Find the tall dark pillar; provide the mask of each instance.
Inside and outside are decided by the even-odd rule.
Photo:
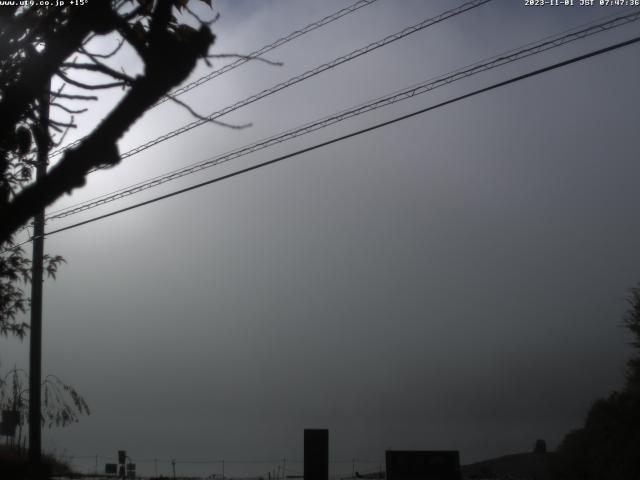
[[[328,437],[329,433],[327,429],[304,429],[304,480],[328,480],[329,468]]]

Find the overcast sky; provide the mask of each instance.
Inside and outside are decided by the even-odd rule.
[[[329,428],[332,474],[351,474],[353,458],[360,472],[378,468],[386,449],[458,449],[463,463],[532,449],[538,437],[555,449],[565,433],[580,426],[592,401],[622,386],[630,337],[621,325],[627,291],[640,281],[639,164],[640,47],[635,45],[487,93],[199,190],[47,238],[46,250],[67,258],[56,281],[46,281],[44,305],[44,372],[58,375],[78,389],[88,400],[93,415],[68,428],[44,431],[45,448],[75,458],[99,454],[99,468],[120,449],[126,449],[143,473],[152,474],[157,457],[159,473],[170,474],[168,460],[177,459],[177,474],[221,474],[221,463],[183,463],[225,459],[226,476],[268,472],[276,463],[232,463],[236,460],[287,460],[287,474],[301,472],[303,428]],[[598,18],[624,11],[618,7],[527,7],[520,1],[496,0],[382,48],[232,113],[224,120],[253,126],[240,131],[207,124],[127,159],[116,168],[92,175],[86,187],[54,205],[52,211],[230,150]],[[181,97],[205,115],[459,4],[451,0],[381,0],[267,54],[282,68],[255,61],[207,83]],[[405,114],[504,79],[638,35],[637,22],[450,85],[111,204],[48,225],[49,231]],[[350,4],[339,0],[228,0],[216,2],[215,52],[245,54]],[[120,143],[122,152],[193,120],[180,106],[167,102],[146,115]],[[16,363],[27,367],[27,342],[0,340],[2,370]],[[77,137],[114,104],[107,94],[77,132]],[[94,469],[94,459],[76,459],[78,468]],[[192,79],[209,71],[202,65]],[[215,69],[229,60],[214,60]]]

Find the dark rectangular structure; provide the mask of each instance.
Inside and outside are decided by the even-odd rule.
[[[304,480],[328,480],[329,470],[328,433],[328,429],[304,429]]]
[[[385,451],[386,467],[386,476],[387,480],[461,480],[461,475],[458,451]]]

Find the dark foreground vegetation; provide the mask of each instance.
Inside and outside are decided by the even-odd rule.
[[[597,400],[589,411],[583,427],[569,433],[564,439],[558,450],[554,463],[554,477],[559,480],[640,480],[640,286],[632,289],[628,299],[630,306],[624,321],[633,336],[632,344],[635,348],[634,354],[627,362],[626,382],[622,390],[612,392],[608,397]]]
[[[535,480],[550,480],[553,478],[551,470],[553,461],[555,457],[555,453],[519,453],[474,463],[461,468],[464,479],[500,479],[505,478]]]
[[[16,480],[32,478],[33,476],[30,471],[27,456],[27,452],[23,449],[5,446],[0,446],[0,479],[5,480]],[[68,464],[49,455],[43,455],[43,463],[41,472],[45,477],[60,476],[73,476],[73,472]]]

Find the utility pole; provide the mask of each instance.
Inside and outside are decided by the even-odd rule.
[[[44,237],[44,208],[34,216],[34,227],[32,265],[31,300],[30,350],[29,371],[29,460],[34,472],[39,472],[41,465],[41,388],[42,366],[42,299],[43,277]],[[35,142],[37,147],[36,182],[40,181],[46,175],[49,147],[49,86],[39,101],[39,125],[34,132]]]

